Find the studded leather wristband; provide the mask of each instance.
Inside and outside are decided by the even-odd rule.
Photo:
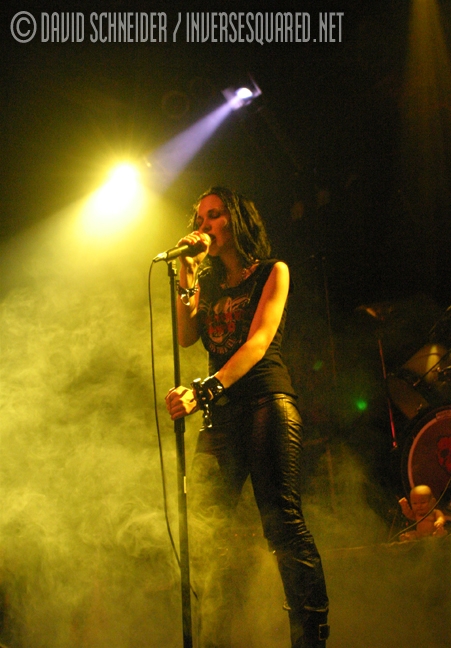
[[[191,385],[197,402],[203,413],[204,425],[208,428],[212,428],[211,409],[211,404],[225,405],[229,399],[225,393],[225,389],[219,379],[214,376],[210,376],[202,381],[200,378],[194,380]]]
[[[199,291],[199,287],[197,284],[192,288],[185,288],[181,286],[177,282],[177,292],[181,299],[182,303],[188,306],[190,305],[190,299]]]
[[[213,404],[223,405],[228,402],[228,398],[225,392],[225,388],[219,379],[214,376],[210,376],[201,381],[201,379],[197,379],[193,381],[192,386],[196,398],[201,408]]]

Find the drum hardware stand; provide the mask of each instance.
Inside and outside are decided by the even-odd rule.
[[[309,258],[319,259],[321,270],[321,277],[323,286],[329,341],[333,386],[334,394],[337,390],[337,378],[336,353],[334,337],[332,325],[328,279],[326,265],[326,257],[321,254],[314,254]],[[334,512],[337,510],[336,505],[336,495],[334,473],[333,468],[332,455],[327,436],[318,440],[319,443],[324,443],[328,472],[330,492],[331,507]]]
[[[398,449],[398,442],[392,406],[387,385],[387,374],[381,334],[377,332],[377,340],[385,392],[391,435],[391,442],[393,451]],[[374,319],[384,323],[386,315],[392,314],[393,308],[390,304],[374,304],[376,305],[365,306],[361,306],[356,309],[357,312],[365,313]]]
[[[442,343],[447,346],[451,343],[451,305],[445,311],[439,318],[435,323],[432,328],[429,332],[429,339],[435,342]]]
[[[381,363],[383,377],[388,411],[391,434],[392,444],[392,450],[398,450],[398,444],[393,412],[392,406],[387,387],[387,375],[384,355],[382,341],[379,335],[378,337],[378,346]]]

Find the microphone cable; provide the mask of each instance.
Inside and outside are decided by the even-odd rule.
[[[180,558],[175,543],[170,523],[168,509],[168,502],[163,450],[162,444],[160,424],[158,412],[158,405],[155,368],[154,335],[153,312],[152,306],[151,283],[151,276],[153,267],[155,263],[155,258],[151,263],[148,275],[148,290],[149,322],[150,345],[151,363],[152,388],[154,407],[160,466],[163,497],[163,506],[167,530],[170,541],[179,569],[181,568]]]

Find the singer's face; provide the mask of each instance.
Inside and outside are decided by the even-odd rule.
[[[202,233],[207,233],[211,239],[211,244],[209,250],[210,256],[220,256],[225,252],[235,247],[232,230],[230,224],[230,215],[219,196],[212,194],[202,199],[199,204],[196,217],[195,224],[196,229]]]

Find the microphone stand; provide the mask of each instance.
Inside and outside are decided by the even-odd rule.
[[[188,534],[187,503],[186,481],[185,450],[184,436],[185,432],[185,422],[182,418],[174,421],[174,429],[176,442],[178,495],[179,529],[180,563],[181,581],[182,618],[183,636],[183,648],[192,648],[192,625],[190,587],[190,568]],[[177,300],[176,283],[177,269],[175,260],[167,260],[168,274],[170,281],[172,326],[174,369],[174,386],[177,387],[181,385],[180,357],[178,341],[178,330],[176,298]]]

